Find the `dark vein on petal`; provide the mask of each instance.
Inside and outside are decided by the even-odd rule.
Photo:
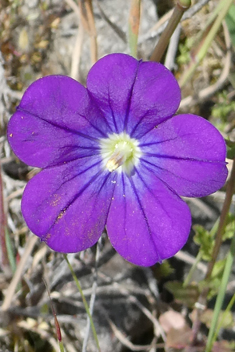
[[[154,176],[161,182],[173,193],[181,200],[183,200],[179,197],[181,196],[172,188],[170,188],[172,187],[158,176],[160,175],[156,175],[154,172]],[[145,165],[144,166],[151,174],[153,171],[153,170]],[[166,169],[159,168],[161,167],[156,166],[157,169],[158,168],[164,171]],[[145,162],[152,165],[153,166],[155,166],[155,165],[150,163],[146,161]]]
[[[113,132],[112,128],[110,127],[112,126],[110,126],[105,114],[101,109],[98,104],[92,93],[87,89],[88,94],[92,102],[92,104],[94,104],[99,112],[100,112],[103,117],[104,121],[111,132]]]
[[[138,61],[138,62],[133,83],[129,92],[128,96],[126,114],[124,120],[123,131],[125,131],[126,130],[129,118],[129,115],[131,103],[133,92],[136,81],[139,71],[140,66],[142,62],[143,61]]]
[[[79,159],[77,158],[77,157],[72,160],[67,161],[63,162],[60,164],[48,166],[42,170],[49,170],[59,168],[62,166],[67,166],[71,163],[73,163]],[[76,175],[75,177],[78,176],[84,172],[88,171],[90,169],[95,166],[96,166],[100,163],[102,163],[102,160],[100,160],[96,162],[88,167],[84,170],[77,174]],[[86,158],[85,156],[82,158],[78,158],[80,159],[84,159]],[[72,179],[74,178],[70,179],[70,182]],[[58,172],[60,172],[59,169]],[[83,166],[85,166],[84,164]]]
[[[87,117],[79,112],[71,109],[72,108],[68,109],[68,107],[64,104],[63,100],[61,103],[60,101],[61,106],[65,109],[63,110],[71,110],[73,114],[77,115],[81,117],[90,124],[90,126],[94,128],[94,129],[100,133],[101,133],[102,136],[106,136],[105,135],[102,130],[100,130],[97,126],[93,125],[89,119],[87,119]],[[59,100],[58,99],[58,97],[56,97],[55,101]]]
[[[130,133],[130,136],[133,136],[134,133],[143,120],[149,113],[150,110],[147,110],[145,113],[139,120],[134,127]],[[153,129],[153,127],[150,128]]]
[[[129,178],[130,183],[138,203],[143,216],[145,222],[148,230],[149,235],[155,249],[156,253],[158,257],[158,261],[160,262],[161,261],[161,257],[159,253],[155,243],[153,239],[152,232],[149,224],[148,219],[146,215],[140,199],[137,191],[132,178]],[[135,170],[138,176],[145,186],[146,186],[139,174],[137,169],[135,167]],[[149,190],[147,187],[146,188]]]
[[[77,149],[76,150],[80,149],[85,150],[89,150],[94,151],[92,150],[99,151],[100,151],[100,147],[90,146],[86,147],[88,146],[82,146],[78,144],[66,144],[68,145],[63,144],[62,146],[56,146],[52,148],[57,149],[62,149],[71,148],[73,150]],[[92,155],[94,155],[93,153]]]
[[[110,198],[109,205],[108,207],[106,216],[105,221],[105,226],[107,223],[107,221],[110,209],[112,202],[112,198],[114,194],[116,186],[116,184],[112,184],[113,189],[112,194]],[[100,188],[98,192],[98,196],[99,195],[102,189],[107,182],[110,177],[111,177],[111,173],[109,172],[104,180],[104,181]]]
[[[144,147],[148,146],[161,144],[167,142],[173,141],[177,139],[179,137],[175,137],[173,138],[172,138],[164,140],[158,141],[147,143],[145,143],[139,144],[139,147]]]
[[[169,115],[171,116],[164,117],[158,122],[156,122],[153,126],[151,122],[150,126],[148,123],[149,127],[149,128],[145,130],[146,131],[140,133],[139,131],[138,136],[139,137],[134,137],[140,139],[144,137],[144,136],[150,132],[155,128],[156,128],[162,124],[166,122],[173,117],[173,115]],[[147,121],[145,123],[147,126]],[[133,133],[132,134],[133,136]]]
[[[73,133],[89,140],[98,141],[99,141],[99,138],[95,138],[72,129],[66,126],[62,126],[52,121],[47,120],[42,117],[39,116],[33,113],[23,109],[19,107],[18,106],[17,111],[20,112],[25,113],[31,115],[36,118],[45,122],[55,127],[64,131],[67,131]],[[102,131],[102,136],[106,136],[105,135]],[[97,130],[97,131],[101,132],[98,130]]]
[[[142,182],[146,188],[150,193],[156,201],[161,207],[169,218],[171,219],[169,213],[163,205],[159,200],[160,199],[156,197],[154,193],[149,187],[144,180],[138,171],[138,170],[136,171],[139,178]],[[165,182],[163,180],[159,179],[165,186],[169,191],[171,193],[176,196],[181,203],[183,202],[179,195]],[[150,171],[148,168],[147,169]]]
[[[114,112],[113,111],[110,97],[109,85],[108,87],[108,102],[111,112],[113,123],[113,124],[115,128],[116,133],[120,132],[118,130],[118,129],[116,121]]]
[[[63,158],[61,157],[65,158],[60,161],[61,160],[56,159],[47,166],[45,166],[41,169],[50,169],[54,167],[59,167],[63,165],[68,164],[77,160],[79,160],[87,158],[91,158],[91,157],[99,155],[98,153],[94,154],[95,153],[88,155],[77,155],[70,159],[71,160],[66,160],[66,156],[67,157],[69,158],[69,154],[62,156],[59,156],[59,159]]]
[[[104,171],[100,170],[82,187],[78,193],[76,193],[72,199],[67,202],[69,203],[62,208],[63,209],[58,210],[58,214],[62,213],[60,212],[63,211],[67,211],[73,204],[77,199],[78,197],[82,195],[85,190],[92,184],[92,182],[96,180],[99,175]],[[47,231],[46,234],[50,232],[51,228],[56,224],[58,217],[56,217],[56,218],[52,223],[52,224]],[[77,174],[76,178],[78,176]],[[63,182],[62,186],[64,184]],[[43,236],[42,239],[43,241]]]
[[[187,161],[191,161],[202,162],[212,164],[224,164],[224,162],[222,161],[214,161],[203,159],[199,159],[187,157],[180,157],[168,155],[164,155],[152,153],[146,152],[144,155],[146,156],[159,158],[162,159],[170,159],[182,161],[181,160]]]
[[[80,190],[73,198],[69,203],[69,204],[66,208],[66,209],[71,206],[78,197],[82,195],[85,190],[92,184],[103,171],[104,170],[100,170],[86,183],[85,184]],[[80,175],[83,173],[78,174]]]
[[[191,180],[186,178],[182,176],[180,176],[169,170],[165,168],[161,168],[161,167],[148,161],[144,159],[142,159],[142,161],[149,165],[153,166],[152,167],[160,170],[167,173],[180,180],[184,180],[184,181],[199,185],[203,186],[206,184],[202,182],[200,182],[197,180]],[[162,182],[166,185],[167,185],[169,189],[175,193],[176,193],[175,190],[172,189],[161,177],[161,175],[157,174],[154,175]],[[150,172],[155,172],[153,171],[155,170],[151,169],[145,165],[142,165]],[[219,181],[215,180],[212,181],[219,183]]]

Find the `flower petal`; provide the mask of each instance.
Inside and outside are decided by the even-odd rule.
[[[46,242],[48,246],[57,251],[67,253],[80,251],[92,246],[99,238],[104,228],[115,184],[111,182],[115,175],[108,172],[103,172],[100,166],[100,160],[97,156],[88,160],[82,159],[77,160],[58,167],[49,168],[42,171],[31,180],[30,180],[25,189],[22,201],[22,212],[28,226],[32,231],[36,235]]]
[[[44,167],[54,165],[58,162],[62,162],[86,155],[84,147],[92,149],[96,148],[98,138],[106,136],[108,127],[101,114],[91,101],[85,88],[79,83],[69,77],[61,76],[47,76],[35,82],[27,89],[17,110],[11,119],[8,126],[8,139],[12,148],[18,157],[25,162],[33,166]]]
[[[143,167],[140,166],[133,177],[129,178],[124,174],[120,175],[117,181],[107,221],[107,229],[110,240],[116,251],[127,260],[137,265],[146,266],[150,266],[172,256],[183,247],[189,235],[191,223],[191,216],[188,206],[160,180],[153,174]]]
[[[88,75],[87,82],[87,87],[93,98],[104,113],[109,125],[112,126],[113,132],[118,133],[125,131],[134,138],[138,138],[154,127],[172,116],[176,111],[180,102],[180,90],[177,82],[172,73],[159,63],[138,61],[132,57],[124,54],[111,54],[99,60],[91,69]]]
[[[99,154],[99,145],[97,141],[92,138],[91,139],[51,124],[39,118],[24,112],[23,117],[21,112],[16,112],[10,121],[8,129],[8,138],[12,148],[20,159],[29,165],[43,168],[56,165],[73,160],[77,158],[84,158],[95,154]]]
[[[223,186],[226,180],[227,174],[226,162],[224,162],[226,155],[226,147],[223,138],[217,129],[208,121],[198,116],[189,114],[175,116],[158,127],[142,138],[140,144],[143,154],[141,161],[148,168],[177,192],[180,196],[195,197],[202,197],[214,192]]]

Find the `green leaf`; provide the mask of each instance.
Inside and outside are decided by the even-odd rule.
[[[225,18],[227,26],[230,34],[231,40],[234,46],[235,46],[235,4],[232,4]]]
[[[221,311],[219,314],[218,324],[222,323],[221,326],[223,328],[233,327],[233,316],[231,312],[229,312]],[[200,321],[205,324],[208,328],[210,328],[213,314],[213,310],[211,309],[207,309],[201,314],[200,319]]]
[[[232,239],[234,235],[235,231],[235,215],[230,213],[227,216],[227,218],[225,230],[223,236],[223,241],[227,240],[228,239]]]
[[[223,259],[218,261],[217,261],[214,266],[213,269],[211,276],[212,279],[217,278],[222,278],[223,271],[225,266],[226,260],[226,258]]]
[[[224,141],[226,141],[227,153],[227,157],[228,159],[232,159],[232,161],[235,157],[235,142],[231,141],[227,139]]]
[[[193,308],[198,299],[199,295],[199,291],[198,286],[192,284],[187,286],[188,287],[183,287],[183,283],[182,282],[174,281],[170,281],[166,283],[165,283],[164,287],[170,292],[172,293],[174,297],[178,302],[182,303],[188,307]]]
[[[215,263],[211,276],[209,280],[203,280],[198,283],[199,291],[200,292],[201,292],[205,289],[209,289],[209,292],[207,297],[208,299],[209,300],[216,295],[217,295],[219,289],[221,285],[221,282],[225,265],[226,261],[226,257],[225,259],[218,261]]]
[[[200,246],[200,250],[202,257],[202,259],[206,261],[210,261],[212,258],[212,253],[214,245],[214,240],[212,235],[211,234],[211,233],[204,229],[204,227],[200,225],[195,225],[193,228],[195,232],[194,241],[194,242]]]

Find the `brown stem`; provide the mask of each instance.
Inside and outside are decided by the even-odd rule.
[[[221,213],[218,229],[215,241],[215,245],[213,249],[212,258],[208,265],[207,272],[205,278],[206,280],[210,278],[211,274],[217,258],[222,243],[222,239],[224,232],[225,229],[227,216],[229,211],[235,186],[235,159],[234,159],[231,173],[230,178],[227,184],[226,194],[225,199]]]
[[[1,263],[3,268],[9,267],[9,261],[7,253],[6,239],[5,235],[6,227],[6,218],[4,210],[4,206],[3,189],[3,185],[1,171],[1,163],[0,166],[0,238],[2,257],[2,263]]]
[[[219,222],[218,229],[215,240],[215,244],[213,249],[212,258],[208,265],[207,272],[205,276],[205,280],[209,280],[211,276],[214,266],[216,262],[221,245],[224,232],[226,224],[227,217],[230,207],[235,187],[235,160],[234,158],[231,174],[228,182],[227,183],[226,194]],[[200,317],[203,310],[206,306],[208,291],[209,293],[209,288],[205,288],[200,295],[199,300],[198,298],[198,303],[201,308],[197,308],[196,317],[193,327],[193,333],[194,335],[192,341],[192,346],[196,342],[197,336],[200,326]]]
[[[94,64],[98,59],[98,58],[97,37],[95,24],[93,11],[92,0],[78,0],[78,2],[80,10],[81,18],[81,22],[84,28],[88,33],[90,37],[90,43],[91,59],[91,63]]]
[[[156,46],[150,58],[150,61],[154,61],[159,62],[161,59],[168,45],[169,41],[171,37],[182,17],[185,11],[189,8],[191,4],[190,1],[185,0],[185,4],[183,0],[179,0],[175,6],[173,13],[169,21]]]

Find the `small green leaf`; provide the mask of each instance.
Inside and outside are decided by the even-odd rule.
[[[232,4],[225,18],[227,26],[230,34],[231,40],[234,46],[235,46],[235,4]]]
[[[198,286],[196,286],[192,284],[187,286],[188,287],[183,287],[183,283],[176,281],[170,281],[166,283],[165,283],[164,287],[170,292],[171,292],[176,300],[182,303],[188,307],[193,308],[198,299],[199,295],[199,291]]]
[[[227,154],[227,158],[230,159],[234,159],[235,157],[235,142],[231,141],[226,139],[225,142],[226,140]]]
[[[214,278],[220,278],[218,279],[222,278],[222,276],[226,260],[226,258],[223,259],[218,261],[217,261],[214,266],[213,269],[211,276],[212,280]]]
[[[222,323],[221,327],[224,328],[233,327],[233,316],[231,312],[220,311],[218,323],[219,325],[222,321]],[[202,314],[200,317],[200,321],[205,324],[208,328],[210,328],[213,314],[213,310],[211,309],[206,309]]]
[[[202,259],[206,261],[210,261],[212,257],[212,253],[214,245],[214,240],[212,235],[206,230],[205,230],[203,226],[199,225],[196,225],[193,227],[195,231],[194,242],[200,246],[200,250],[202,257]]]
[[[170,261],[165,260],[159,267],[159,271],[161,275],[161,277],[168,277],[170,274],[174,273],[175,269],[171,267],[171,266],[169,262]]]
[[[226,258],[216,262],[213,269],[211,276],[209,280],[203,280],[198,283],[199,291],[200,292],[201,292],[205,289],[209,289],[209,292],[207,296],[208,300],[209,300],[219,293],[218,292],[218,291],[221,285],[221,282],[225,265],[226,261]]]
[[[228,239],[232,239],[234,235],[235,231],[235,216],[233,214],[229,213],[227,216],[227,218],[225,230],[223,236],[223,241],[227,240]]]

